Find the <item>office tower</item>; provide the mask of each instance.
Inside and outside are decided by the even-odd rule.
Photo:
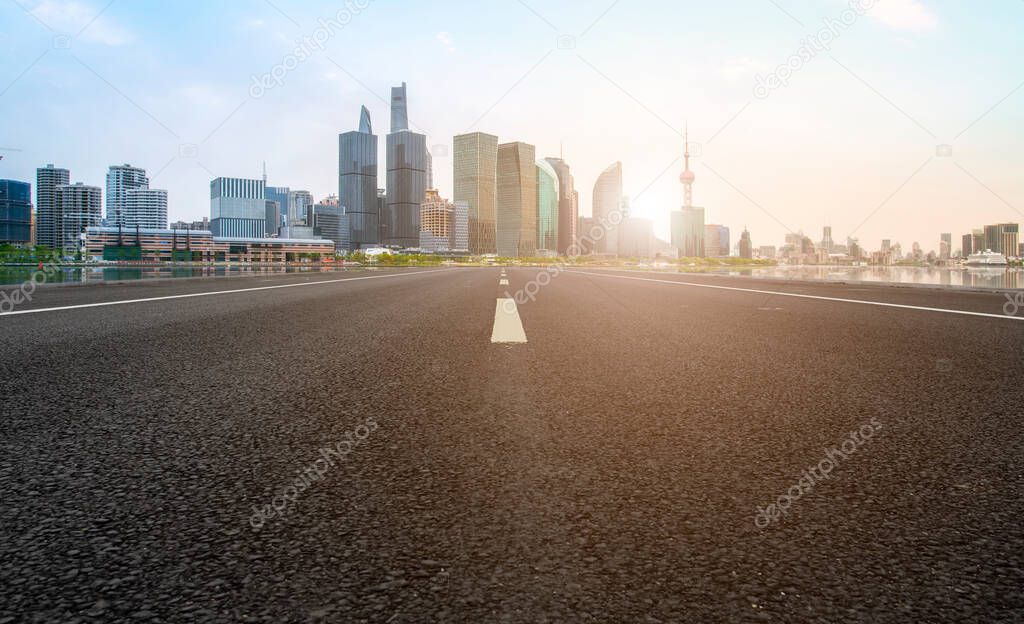
[[[705,227],[705,252],[708,257],[724,257],[730,255],[730,229],[724,226],[715,224],[707,224]]]
[[[265,224],[266,236],[271,237],[276,236],[281,226],[281,213],[280,204],[276,201],[265,199],[266,213]]]
[[[986,250],[1001,254],[1001,245],[1002,241],[1000,225],[985,225],[984,230],[985,242]]]
[[[102,219],[102,190],[98,187],[85,185],[81,182],[74,184],[63,184],[56,187],[55,192],[55,199],[57,207],[56,228],[57,247],[66,251],[78,250],[81,235],[85,233],[86,228],[100,226]]]
[[[454,204],[454,218],[453,237],[451,250],[458,252],[468,252],[470,243],[469,216],[469,204],[464,201],[456,201]]]
[[[940,236],[940,250],[939,257],[943,260],[947,260],[950,258],[952,251],[952,233],[942,233]]]
[[[559,185],[558,225],[558,235],[557,252],[561,255],[568,255],[571,247],[578,238],[577,230],[578,224],[578,195],[574,186],[574,179],[569,166],[562,158],[547,158],[546,160],[557,174]]]
[[[32,241],[32,218],[31,187],[30,183],[11,180],[0,179],[0,244],[30,245]]]
[[[275,235],[282,226],[286,225],[289,202],[289,195],[291,191],[290,187],[265,186],[264,191],[265,201],[276,203],[277,221],[275,224],[267,223],[267,236]],[[264,178],[264,184],[267,179]]]
[[[312,225],[309,221],[309,211],[314,203],[313,198],[310,192],[303,190],[297,190],[288,192],[287,217],[287,225],[291,226],[296,225]]]
[[[832,236],[832,230],[831,226],[824,226],[823,231],[823,237],[821,242],[820,247],[826,251],[826,253],[832,253],[834,248],[834,244]]]
[[[160,189],[139,188],[126,190],[122,204],[121,220],[119,224],[129,228],[167,229],[167,216],[168,206],[167,191]]]
[[[704,208],[692,206],[693,193],[692,188],[696,175],[689,169],[688,131],[684,138],[684,170],[680,176],[680,181],[684,187],[684,204],[680,211],[673,211],[670,216],[672,245],[678,249],[680,257],[705,257],[705,213]]]
[[[496,214],[497,236],[497,255],[504,257],[521,257],[534,255],[537,247],[537,180],[536,151],[534,146],[521,142],[498,144],[497,154]]]
[[[106,177],[106,214],[105,218],[107,225],[114,227],[119,226],[129,226],[149,227],[133,221],[129,223],[126,212],[127,194],[129,190],[149,189],[149,180],[144,169],[125,164],[110,166]],[[165,222],[163,227],[167,227]]]
[[[752,259],[753,253],[752,243],[750,234],[746,227],[745,227],[739,242],[739,257],[745,259]],[[774,257],[774,249],[772,248],[770,253]],[[761,250],[767,252],[768,248],[763,248]]]
[[[559,192],[560,186],[557,173],[546,160],[537,160],[537,195],[538,199],[537,212],[537,249],[557,253],[559,238],[558,234],[560,197]]]
[[[350,242],[353,250],[380,245],[380,234],[379,211],[377,203],[378,169],[378,137],[373,133],[370,114],[367,108],[363,105],[360,116],[359,130],[344,133],[339,136],[339,184],[338,199],[349,219],[352,230],[349,234]]]
[[[592,216],[606,231],[601,240],[595,242],[596,253],[614,254],[617,250],[616,226],[625,216],[621,214],[622,190],[622,162],[616,162],[604,170],[594,185],[592,201]]]
[[[409,130],[408,116],[407,95],[407,86],[404,81],[400,87],[392,87],[391,94],[391,123],[390,132],[395,133],[401,131]]]
[[[336,252],[347,253],[356,249],[349,237],[351,224],[350,215],[346,213],[343,206],[336,204],[327,204],[321,203],[316,206],[313,217],[313,235],[333,240]]]
[[[1018,249],[1019,241],[1019,225],[1014,223],[1005,223],[999,225],[1000,229],[1000,252],[1009,257],[1015,257]]]
[[[986,251],[986,238],[984,230],[980,229],[974,229],[971,234],[972,238],[972,247],[973,253],[980,253]]]
[[[616,253],[621,257],[649,258],[654,256],[655,240],[652,220],[632,216],[625,219],[618,227],[618,237]]]
[[[475,254],[492,254],[497,252],[496,237],[496,184],[498,137],[480,132],[455,136],[453,142],[454,166],[454,202],[466,202],[469,212],[469,250]]]
[[[974,253],[973,248],[973,236],[970,234],[962,235],[962,242],[961,257],[966,257]]]
[[[266,233],[266,209],[265,186],[264,180],[231,178],[221,178],[211,181],[211,220],[210,229],[214,236],[225,237],[262,238]]]
[[[36,201],[36,211],[37,215],[35,244],[55,249],[59,246],[58,230],[59,214],[56,193],[56,187],[70,183],[70,175],[69,170],[61,168],[55,168],[53,164],[49,164],[44,168],[37,168]]]
[[[420,205],[428,188],[426,136],[409,130],[408,122],[406,86],[404,82],[401,87],[392,88],[392,128],[386,139],[387,194],[384,211],[381,216],[382,244],[401,247],[415,247],[419,240],[419,227]]]

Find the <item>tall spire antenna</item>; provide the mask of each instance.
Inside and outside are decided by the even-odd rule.
[[[267,180],[266,161],[264,160],[262,164],[263,180],[265,186],[267,182]]]
[[[684,138],[684,171],[680,176],[680,180],[684,186],[684,207],[692,207],[692,185],[695,179],[695,175],[690,171],[689,162],[690,155],[688,145],[688,120],[685,125]]]

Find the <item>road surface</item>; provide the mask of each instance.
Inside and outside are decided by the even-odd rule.
[[[1002,294],[589,270],[564,272],[537,289],[538,269],[497,268],[374,271],[41,289],[0,321],[3,415],[0,437],[0,621],[339,622],[1005,622],[1024,621],[1024,321],[1003,316]],[[498,301],[526,289],[536,298],[507,308]]]

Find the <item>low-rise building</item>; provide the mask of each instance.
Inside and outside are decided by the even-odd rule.
[[[206,262],[274,263],[325,260],[334,261],[334,241],[325,239],[216,237],[208,230],[127,228],[121,227],[89,227],[86,231],[82,249],[84,257],[97,261]]]

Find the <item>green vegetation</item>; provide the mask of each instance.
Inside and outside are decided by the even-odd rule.
[[[56,262],[60,262],[63,255],[58,251],[42,246],[38,246],[31,248],[25,248],[19,247],[9,244],[4,244],[0,246],[0,264],[32,264]]]

